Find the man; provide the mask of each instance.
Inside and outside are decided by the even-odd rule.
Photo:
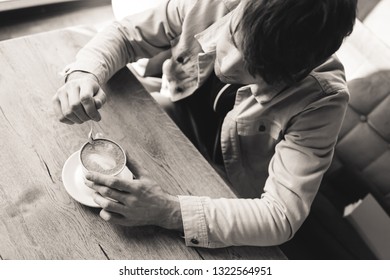
[[[241,245],[266,246],[280,244],[292,238],[307,216],[323,175],[331,161],[336,140],[346,108],[348,96],[342,65],[333,55],[347,35],[352,31],[356,10],[356,0],[244,0],[164,0],[158,8],[127,18],[100,33],[79,52],[76,61],[64,70],[68,81],[54,96],[54,108],[61,122],[71,124],[100,119],[99,110],[105,101],[105,95],[99,85],[104,83],[117,71],[128,63],[143,57],[150,57],[170,48],[173,56],[164,65],[164,74],[167,78],[171,101],[181,109],[182,115],[189,114],[195,124],[194,143],[201,142],[206,146],[206,155],[215,154],[209,157],[222,164],[231,184],[245,199],[212,199],[207,197],[175,196],[166,193],[149,176],[146,170],[136,163],[132,163],[132,169],[137,176],[136,180],[129,182],[95,173],[87,174],[87,184],[97,191],[95,201],[102,206],[101,217],[110,222],[131,226],[151,224],[183,231],[187,246],[218,247]],[[201,114],[207,111],[208,116],[214,116],[214,125],[207,124]],[[209,143],[213,132],[219,139],[211,149]]]

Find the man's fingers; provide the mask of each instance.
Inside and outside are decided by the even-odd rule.
[[[87,186],[93,189],[99,193],[104,197],[107,197],[123,203],[126,201],[126,195],[130,195],[128,193],[121,191],[105,186],[96,184],[90,181],[87,181],[86,179],[85,183]]]
[[[124,224],[124,217],[119,214],[110,212],[104,209],[100,211],[100,217],[104,220],[108,222],[110,222],[116,224]]]
[[[103,90],[99,86],[95,95],[94,96],[94,100],[96,108],[99,109],[104,105],[107,99],[106,95]]]
[[[66,84],[57,91],[53,99],[53,107],[56,115],[59,120],[64,123],[73,124],[75,123],[80,124],[89,120],[100,121],[102,117],[98,111],[106,101],[106,96],[96,79],[92,74],[75,72],[69,76]]]
[[[90,181],[98,185],[100,185],[115,189],[121,191],[128,192],[128,187],[127,189],[126,184],[124,181],[117,177],[102,174],[95,172],[90,171],[85,174],[85,178]]]
[[[114,201],[108,198],[104,197],[98,193],[94,193],[93,196],[93,200],[102,208],[107,211],[120,214],[126,212],[126,209],[124,205],[116,201]]]
[[[79,119],[83,122],[90,120],[90,118],[83,107],[83,104],[80,103],[80,90],[82,90],[78,87],[72,87],[68,89],[68,97],[69,107],[70,109],[77,117]]]
[[[58,96],[61,106],[61,110],[64,117],[65,118],[74,123],[81,124],[82,122],[72,111],[69,105],[68,96],[67,94],[63,93],[64,94],[59,94]]]
[[[94,91],[93,85],[87,83],[83,84],[80,88],[80,101],[85,111],[89,118],[96,121],[100,121],[101,117],[98,111],[97,110],[97,106],[93,97]]]
[[[53,99],[53,106],[54,112],[56,116],[59,121],[66,124],[72,125],[75,123],[70,120],[69,120],[64,116],[62,111],[61,104],[58,97],[56,95]]]
[[[127,180],[112,176],[102,174],[95,172],[88,172],[85,176],[86,179],[93,182],[95,184],[105,186],[112,189],[116,189],[117,190],[125,193],[136,194],[138,193],[143,183],[138,180]]]

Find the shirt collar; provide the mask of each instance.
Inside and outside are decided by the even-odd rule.
[[[249,85],[251,90],[252,94],[259,103],[262,104],[266,103],[270,101],[281,92],[285,89],[287,85],[283,83],[282,83],[271,85],[267,83],[263,80],[260,80],[259,82],[255,84]]]
[[[232,12],[229,12],[229,13],[208,27],[208,28],[194,36],[195,38],[199,43],[202,49],[205,53],[210,53],[215,52],[217,42],[221,33],[221,30],[230,19]]]

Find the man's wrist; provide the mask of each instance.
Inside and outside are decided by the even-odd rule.
[[[179,198],[177,196],[169,195],[168,199],[166,215],[165,219],[163,221],[161,226],[167,229],[175,230],[183,232],[183,224],[181,210]]]
[[[93,74],[89,72],[81,71],[75,71],[68,74],[65,79],[65,82],[71,81],[72,80],[83,79],[87,78],[92,79],[98,83],[100,83],[99,82],[96,76]]]

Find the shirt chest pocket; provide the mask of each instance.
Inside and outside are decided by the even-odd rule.
[[[239,144],[240,146],[240,150],[243,162],[248,167],[260,171],[259,169],[263,170],[268,168],[268,164],[275,151],[275,147],[282,137],[282,128],[280,124],[273,120],[267,118],[263,118],[252,121],[243,121],[237,123]]]

